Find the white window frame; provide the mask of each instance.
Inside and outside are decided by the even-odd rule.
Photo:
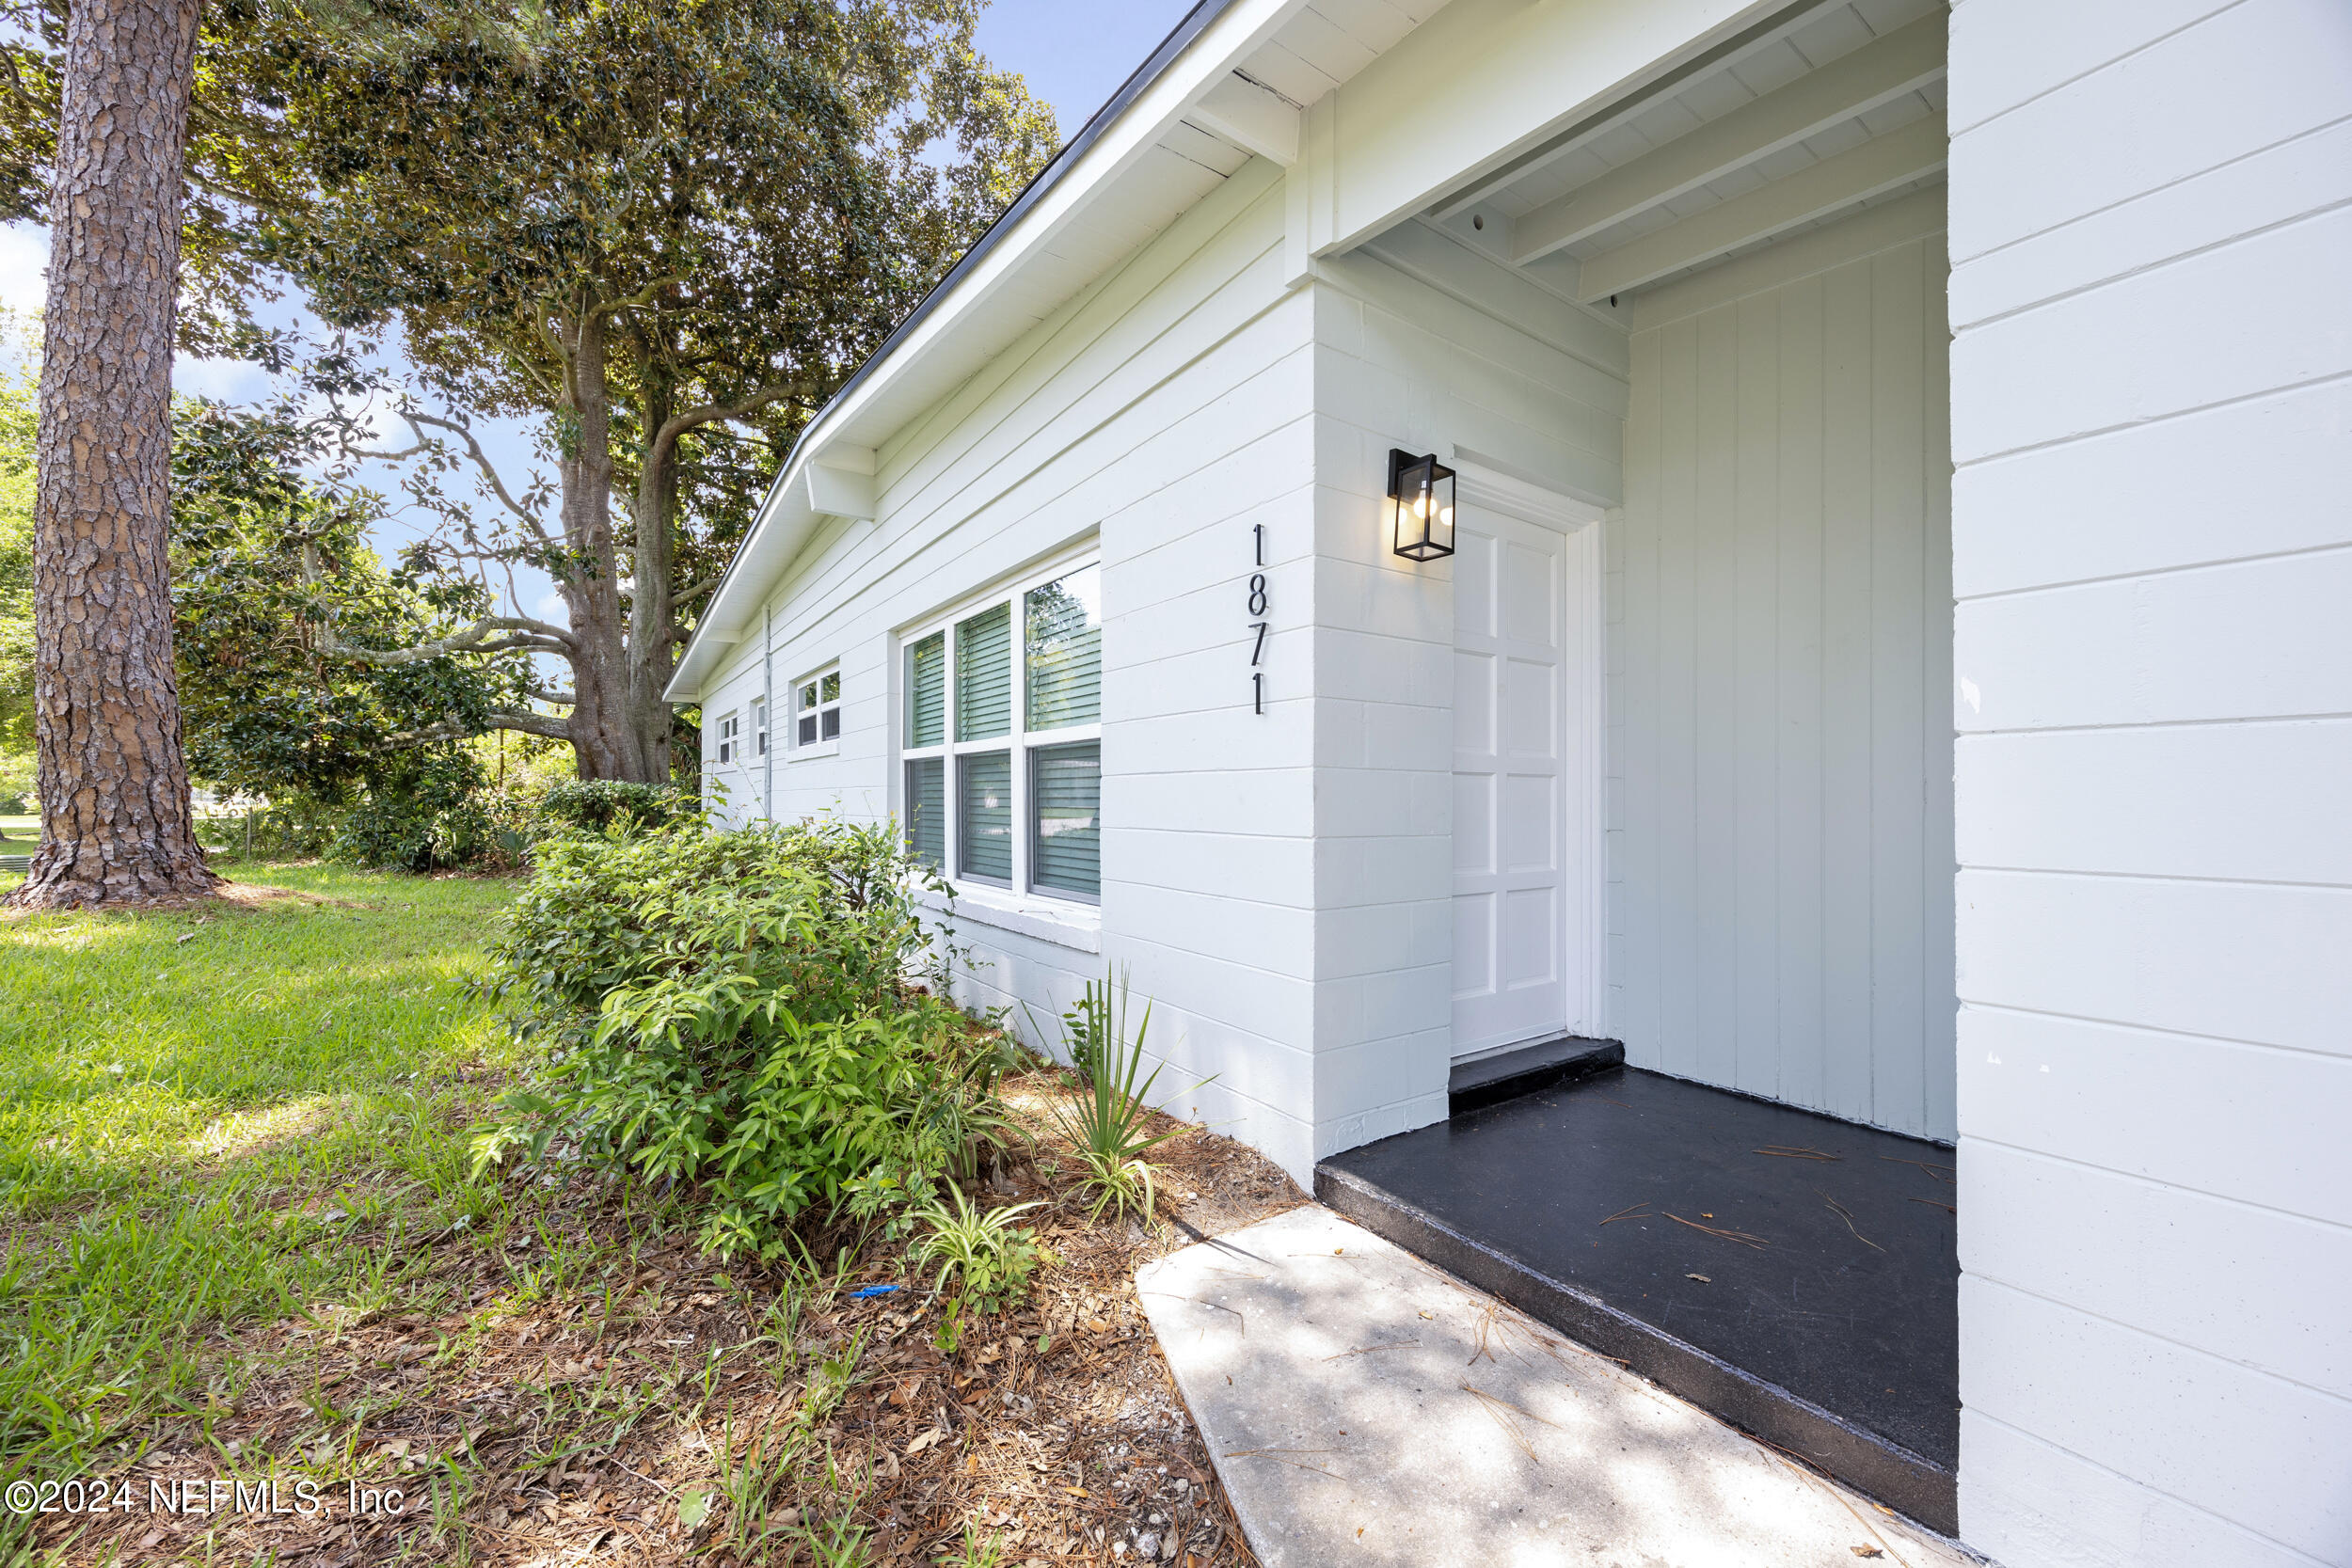
[[[751,716],[752,748],[748,755],[755,759],[768,755],[771,740],[771,719],[769,701],[764,697],[755,697],[749,704]]]
[[[933,758],[943,759],[943,874],[959,898],[999,907],[1049,911],[1065,919],[1075,913],[1082,922],[1098,918],[1100,897],[1032,885],[1035,830],[1030,816],[1034,752],[1064,745],[1101,743],[1101,722],[1029,730],[1025,594],[1089,567],[1101,568],[1099,549],[1089,550],[1003,582],[902,630],[893,650],[891,677],[896,693],[891,788],[898,818],[906,820],[908,763]],[[1012,641],[1012,729],[1005,736],[972,741],[955,740],[957,683],[955,626],[1002,604],[1009,604]],[[959,758],[999,752],[1011,752],[1011,878],[1006,885],[961,873]],[[935,633],[944,634],[945,737],[939,746],[908,746],[906,716],[913,694],[906,676],[907,651]]]
[[[733,766],[739,759],[737,755],[740,716],[739,710],[729,710],[719,718],[716,730],[717,739],[716,766],[723,767]]]
[[[794,761],[836,754],[840,748],[839,733],[830,739],[822,737],[822,716],[829,710],[840,715],[847,688],[846,678],[842,680],[839,694],[829,704],[822,699],[822,682],[828,675],[842,676],[841,664],[836,659],[793,680],[787,687],[787,734],[788,738],[787,753]],[[799,727],[802,711],[799,705],[802,688],[811,685],[818,686],[818,703],[813,713],[818,718],[818,738],[804,744],[800,740]]]

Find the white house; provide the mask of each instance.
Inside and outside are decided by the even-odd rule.
[[[897,816],[954,880],[981,995],[1057,1006],[1113,964],[1152,999],[1170,1100],[1310,1178],[1319,1158],[1444,1118],[1456,1059],[1562,1034],[1622,1041],[1628,1064],[1958,1146],[1960,1537],[2007,1565],[2352,1563],[2352,8],[2330,0],[1204,0],[808,430],[710,604],[669,694],[704,710],[706,766],[739,814]],[[1455,471],[1453,555],[1406,559],[1386,519],[1394,451]]]

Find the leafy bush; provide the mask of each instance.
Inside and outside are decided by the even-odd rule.
[[[539,1155],[559,1136],[650,1176],[702,1185],[708,1202],[701,1240],[708,1250],[774,1257],[785,1244],[780,1227],[811,1208],[834,1209],[860,1190],[902,1206],[932,1196],[935,1177],[975,1167],[1003,1128],[987,1107],[1001,1047],[975,1034],[951,1006],[910,988],[905,976],[927,944],[910,892],[915,874],[897,828],[825,820],[711,832],[694,829],[548,839],[494,954],[504,974],[501,986],[554,1034],[558,1051],[541,1083],[508,1096],[505,1117],[477,1146],[485,1165],[519,1148]]]
[[[549,831],[570,830],[601,834],[616,825],[660,831],[682,827],[700,819],[701,806],[692,791],[671,785],[608,781],[569,780],[552,786],[540,800],[537,809],[543,828]]]
[[[326,850],[331,857],[360,865],[421,873],[474,863],[492,852],[495,828],[484,798],[487,778],[478,762],[463,750],[447,746],[404,757],[370,782],[344,816]]]

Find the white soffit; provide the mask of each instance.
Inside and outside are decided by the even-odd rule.
[[[988,252],[813,423],[759,511],[665,692],[671,701],[690,702],[828,515],[872,516],[873,486],[842,483],[826,469],[871,472],[871,452],[994,357],[1151,241],[1258,154],[1284,163],[1295,157],[1299,111],[1343,83],[1447,3],[1440,0],[1203,0],[1214,18],[1100,133],[1079,159],[1005,232],[990,237]],[[861,511],[828,512],[827,497],[864,497]]]
[[[1946,9],[1940,0],[1832,0],[1791,8],[1781,20],[1708,67],[1570,128],[1535,153],[1438,204],[1420,218],[1564,296],[1588,305],[1673,280],[1938,183],[1945,170]]]

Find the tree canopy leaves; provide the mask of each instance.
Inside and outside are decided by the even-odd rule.
[[[284,277],[337,329],[397,333],[419,373],[413,499],[442,514],[435,548],[416,564],[484,583],[517,563],[548,570],[566,607],[561,626],[510,614],[474,628],[477,641],[556,653],[573,667],[569,734],[588,777],[664,778],[672,721],[660,695],[694,614],[801,427],[1048,159],[1057,142],[1051,112],[977,55],[972,34],[982,0],[544,0],[516,8],[455,0],[215,0],[199,50],[186,238],[194,341],[210,351],[238,341],[237,308]],[[0,90],[0,203],[35,214],[55,86],[40,49],[11,49],[14,95]],[[538,419],[542,475],[493,475],[467,426],[484,414]],[[53,28],[64,0],[15,0],[18,18]],[[441,485],[461,467],[475,481],[469,497]]]

